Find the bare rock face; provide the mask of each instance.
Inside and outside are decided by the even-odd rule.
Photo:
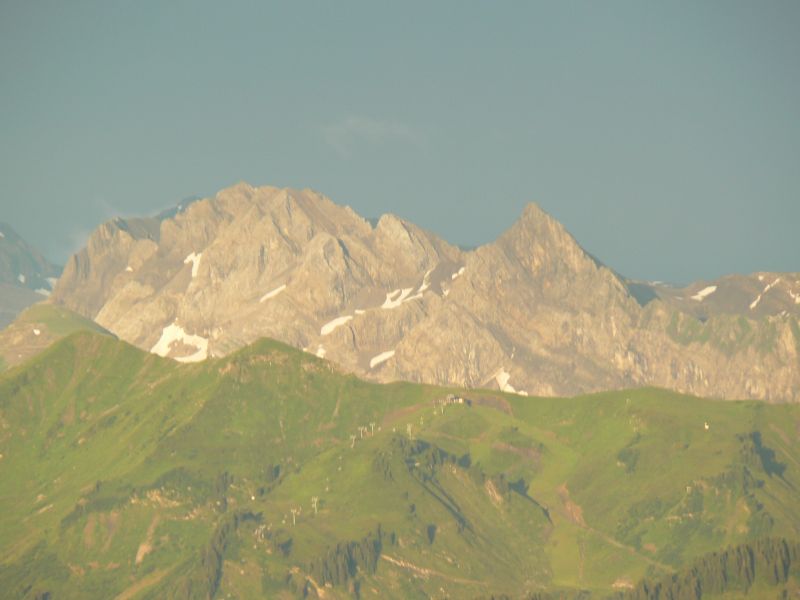
[[[308,189],[301,191],[239,184],[162,219],[112,220],[96,230],[85,248],[71,259],[54,292],[52,300],[90,318],[123,339],[145,349],[186,362],[224,355],[263,336],[273,337],[340,364],[342,368],[379,381],[406,380],[474,387],[491,387],[524,394],[571,394],[640,385],[656,385],[705,396],[800,401],[800,332],[796,313],[764,300],[771,290],[763,291],[760,312],[731,313],[710,302],[699,313],[651,285],[627,281],[589,256],[560,224],[533,204],[497,241],[466,252],[395,216],[385,214],[374,226],[353,212]],[[800,291],[799,277],[785,275],[787,297]],[[689,287],[688,291],[706,301],[714,294]]]
[[[638,294],[645,302],[651,299],[658,298],[668,305],[695,316],[702,320],[717,314],[738,315],[753,319],[778,315],[800,317],[800,273],[788,273],[758,272],[748,275],[729,275],[712,281],[696,282],[682,288],[659,282],[628,282],[629,287],[633,293]]]

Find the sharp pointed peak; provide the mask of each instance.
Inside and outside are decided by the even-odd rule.
[[[251,194],[257,188],[246,181],[242,180],[222,190],[222,191],[231,192],[238,192]]]
[[[513,236],[525,232],[535,233],[540,236],[546,232],[559,235],[566,230],[561,223],[546,211],[536,202],[529,202],[523,208],[518,218],[501,237]]]
[[[537,220],[543,219],[555,221],[554,217],[544,209],[536,201],[529,201],[523,208],[518,221]]]
[[[555,261],[558,257],[571,263],[573,267],[578,268],[587,261],[593,262],[597,265],[601,264],[584,250],[564,226],[538,204],[534,202],[530,202],[524,207],[520,216],[515,223],[498,238],[498,243],[508,248],[513,248],[513,252],[521,257],[527,256],[532,252],[538,252],[540,257]]]

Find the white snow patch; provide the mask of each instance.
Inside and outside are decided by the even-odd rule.
[[[35,336],[39,336],[41,333],[42,332],[38,329],[34,328],[33,331],[33,332]]]
[[[510,378],[510,374],[502,368],[495,374],[495,379],[501,391],[505,392],[516,393],[516,390],[509,383]]]
[[[370,368],[373,368],[378,365],[386,361],[391,358],[395,355],[395,350],[390,350],[381,353],[373,357],[370,361]]]
[[[758,275],[758,279],[759,281],[763,281],[764,279],[764,275]]]
[[[35,290],[35,292],[45,297],[49,297],[51,295],[51,291],[43,288],[39,288]]]
[[[800,304],[800,293],[795,294],[790,289],[788,292],[790,296],[794,301],[795,304]]]
[[[208,356],[208,340],[202,336],[187,334],[178,324],[174,323],[163,329],[161,339],[151,348],[150,352],[166,357],[169,353],[173,344],[177,342],[182,342],[183,344],[197,348],[197,352],[188,356],[174,358],[180,362],[197,362],[205,360]]]
[[[433,269],[429,269],[423,276],[423,281],[418,290],[417,293],[420,294],[429,288],[430,284],[429,279],[430,274],[432,273]]]
[[[465,266],[462,266],[459,270],[451,275],[451,279],[454,280],[463,274],[465,270]]]
[[[450,289],[443,289],[442,292],[443,296],[446,297],[449,295],[450,291]]]
[[[386,294],[386,298],[384,302],[380,307],[384,309],[393,309],[398,307],[404,303],[423,298],[423,293],[429,286],[429,284],[425,278],[422,284],[415,294],[410,295],[414,288],[406,288],[398,289]],[[430,271],[425,276],[426,279]]]
[[[263,302],[276,296],[285,290],[287,286],[284,284],[280,286],[267,293],[260,298],[259,302]]]
[[[360,309],[355,309],[355,311],[354,311],[356,315],[360,315],[365,313],[367,311]]]
[[[126,272],[133,272],[133,269],[129,264],[125,269]]]
[[[19,273],[17,278],[19,282],[23,284],[26,283],[26,279],[25,275]]]
[[[326,354],[326,352],[325,348],[321,345],[319,345],[315,353],[316,356],[320,358],[324,358]]]
[[[183,260],[184,264],[192,263],[192,278],[196,277],[198,273],[202,253],[198,253],[192,252]]]
[[[524,390],[517,390],[509,384],[510,378],[510,374],[501,367],[495,375],[495,379],[501,391],[510,393],[514,393],[523,396],[528,396],[528,393]]]
[[[692,296],[690,297],[697,301],[702,301],[706,297],[713,293],[717,290],[717,286],[708,286],[704,288]]]
[[[767,285],[764,289],[749,306],[751,310],[755,309],[760,302],[763,296],[774,286],[781,281],[781,277],[777,277],[772,283]]]
[[[353,319],[353,315],[347,315],[345,316],[339,317],[325,324],[321,329],[320,334],[324,336],[329,334],[335,330],[338,327]]]
[[[47,277],[46,280],[52,289],[54,288],[58,280],[56,279],[58,278],[51,277]]]
[[[391,309],[399,307],[411,292],[414,288],[404,288],[402,289],[398,289],[386,294],[385,302],[382,304],[381,308],[386,309]]]

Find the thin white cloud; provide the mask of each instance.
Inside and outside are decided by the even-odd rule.
[[[87,245],[89,237],[93,231],[81,226],[78,226],[68,233],[68,239],[61,249],[60,253],[62,256],[66,254],[67,258],[78,252]]]
[[[323,128],[323,135],[326,142],[343,158],[349,158],[357,146],[364,143],[374,145],[390,142],[400,142],[408,144],[417,145],[421,144],[421,136],[405,124],[389,120],[381,120],[363,116],[350,116],[344,119]]]
[[[97,194],[91,198],[92,217],[91,221],[95,221],[95,225],[89,225],[88,219],[74,226],[67,234],[67,240],[61,244],[60,254],[68,258],[87,246],[89,238],[96,228],[106,222],[116,218],[130,218],[138,215],[132,215],[117,206],[102,195]]]

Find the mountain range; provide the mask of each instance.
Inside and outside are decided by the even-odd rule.
[[[800,278],[797,274],[761,272],[680,286],[627,279],[586,252],[562,226],[534,203],[494,242],[467,251],[391,214],[371,221],[315,192],[238,184],[207,199],[194,199],[152,218],[114,219],[100,226],[68,263],[48,299],[45,275],[55,271],[4,225],[4,279],[41,290],[0,334],[0,595],[22,599],[132,598],[467,598],[487,600],[638,600],[795,597],[800,591],[800,404]]]
[[[392,214],[373,222],[313,191],[250,186],[242,183],[154,218],[114,219],[95,229],[85,247],[69,260],[50,300],[89,319],[136,347],[185,362],[225,356],[262,337],[270,337],[332,361],[347,371],[374,381],[404,381],[496,389],[526,395],[565,395],[652,385],[705,397],[777,401],[800,401],[800,276],[795,273],[758,273],[695,283],[685,287],[628,280],[587,253],[563,226],[533,203],[527,206],[517,221],[494,242],[465,251]]]
[[[27,243],[7,224],[0,222],[0,329],[8,325],[23,308],[40,301],[49,295],[60,272],[59,268],[49,262],[34,248]]]

